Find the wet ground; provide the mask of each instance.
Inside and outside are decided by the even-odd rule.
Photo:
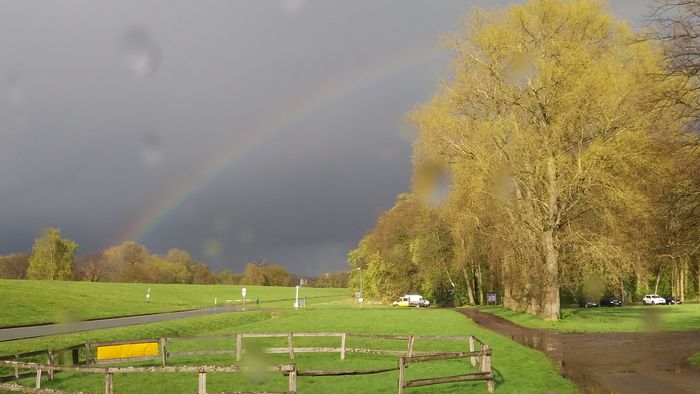
[[[564,376],[574,381],[583,392],[590,393],[700,393],[700,368],[692,367],[687,361],[689,356],[700,351],[700,332],[615,333],[598,333],[592,334],[562,333],[546,330],[525,328],[500,317],[473,309],[457,309],[462,313],[468,316],[481,326],[511,338],[524,345],[542,351],[555,361]]]

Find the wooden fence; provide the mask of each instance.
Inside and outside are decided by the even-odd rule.
[[[286,346],[263,348],[264,353],[288,354],[292,361],[297,353],[339,353],[340,359],[345,359],[348,353],[358,353],[400,356],[398,367],[370,370],[350,370],[328,371],[321,370],[297,371],[294,364],[272,366],[270,370],[281,372],[289,377],[289,392],[296,392],[296,376],[335,376],[373,374],[399,370],[399,393],[403,393],[404,388],[451,382],[478,380],[487,380],[489,393],[493,391],[493,376],[491,368],[491,349],[474,336],[435,336],[340,333],[238,333],[225,335],[182,337],[167,337],[111,342],[87,343],[56,350],[47,350],[0,357],[0,365],[14,369],[14,375],[0,377],[0,383],[13,380],[18,384],[21,378],[35,377],[36,390],[40,390],[41,380],[44,371],[51,381],[55,372],[70,371],[105,374],[105,393],[112,394],[112,376],[116,373],[179,372],[198,372],[200,377],[199,393],[206,393],[206,372],[242,372],[244,367],[237,366],[167,366],[172,357],[235,354],[235,361],[241,361],[245,353],[244,338],[286,338]],[[480,365],[478,373],[427,379],[405,380],[405,368],[410,363],[469,358],[472,366]],[[158,354],[140,357],[99,360],[92,353],[102,346],[153,343],[158,343]],[[168,350],[173,341],[204,340],[211,339],[231,339],[230,345],[223,349],[216,349],[174,352]],[[415,350],[416,341],[436,341],[454,340],[466,342],[461,351],[436,353]],[[373,349],[362,347],[348,347],[348,338],[406,341],[404,350]],[[338,346],[324,347],[295,346],[294,338],[338,338]],[[160,366],[136,367],[94,367],[93,365],[105,363],[121,363],[133,361],[158,359]],[[45,357],[46,362],[36,362],[36,357]],[[23,369],[30,369],[31,373],[19,373]]]
[[[483,346],[481,350],[452,354],[448,353],[401,357],[399,361],[399,382],[398,389],[399,394],[403,394],[405,388],[456,382],[482,380],[487,381],[487,388],[489,393],[493,393],[494,389],[493,374],[491,366],[491,349],[487,346]],[[406,380],[406,368],[408,364],[431,361],[457,359],[462,359],[469,358],[476,361],[480,365],[479,372],[448,376],[410,380]]]
[[[44,350],[14,354],[0,357],[0,361],[7,365],[6,361],[20,362],[29,359],[45,358],[48,368],[44,369],[48,372],[49,379],[53,380],[54,375],[55,365],[65,365],[72,364],[76,365],[88,363],[86,358],[82,363],[80,360],[81,349],[89,349],[85,344],[81,344],[54,350]],[[36,372],[20,372],[21,368],[17,365],[11,366],[14,370],[13,375],[0,376],[0,383],[8,382],[13,380],[18,384],[19,380],[25,378],[34,376]],[[89,350],[82,352],[88,356]]]
[[[113,394],[113,374],[119,374],[142,373],[198,373],[199,377],[198,384],[198,394],[206,394],[206,375],[208,372],[227,373],[235,373],[248,371],[248,367],[234,366],[176,366],[156,367],[152,366],[148,367],[108,367],[104,368],[84,366],[59,366],[36,363],[12,361],[3,361],[4,364],[24,369],[35,369],[35,390],[41,390],[41,379],[43,371],[70,371],[84,373],[96,373],[105,375],[105,394]],[[278,365],[266,367],[268,372],[281,372],[288,376],[288,389],[285,393],[296,393],[296,380],[297,376],[295,363],[286,365]]]

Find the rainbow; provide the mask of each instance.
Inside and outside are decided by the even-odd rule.
[[[182,177],[182,181],[171,186],[150,206],[133,220],[118,239],[117,243],[130,240],[140,241],[191,196],[247,152],[302,119],[336,100],[373,83],[394,74],[402,69],[419,64],[441,54],[440,46],[434,44],[418,46],[383,57],[342,77],[322,85],[283,109],[274,113],[248,132],[233,137],[223,145],[223,148],[195,167]]]

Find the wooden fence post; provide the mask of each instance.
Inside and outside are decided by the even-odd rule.
[[[297,374],[296,365],[293,365],[293,370],[289,372],[289,385],[288,389],[290,393],[296,393],[297,389]]]
[[[160,349],[161,353],[162,365],[165,366],[167,365],[167,360],[168,356],[167,351],[167,338],[165,337],[160,337],[159,341],[160,343]]]
[[[108,370],[110,369],[106,369],[105,372],[105,394],[113,394],[113,373]]]
[[[206,394],[206,372],[203,368],[199,372],[199,377],[198,394]]]
[[[413,334],[412,333],[409,337],[408,344],[407,355],[408,357],[412,357],[413,356],[413,352],[414,344],[415,339]]]
[[[469,350],[470,352],[474,352],[475,350],[475,346],[474,337],[470,335],[469,338]],[[476,358],[475,356],[471,356],[470,358],[471,364],[472,366],[476,366]]]
[[[492,373],[491,363],[490,356],[488,353],[490,349],[486,344],[482,348],[482,355],[481,359],[480,372],[487,373],[491,374],[490,375],[487,381],[488,392],[493,394],[494,389],[494,385]]]
[[[35,387],[38,391],[41,387],[41,377],[42,371],[41,369],[37,369],[36,372],[36,380]]]
[[[294,360],[295,356],[294,357],[293,339],[293,335],[294,334],[290,333],[288,335],[288,349],[291,361],[292,360]]]
[[[19,384],[19,367],[17,366],[15,366],[14,371],[15,378],[15,382],[18,386]],[[19,361],[19,355],[17,354],[15,354],[15,359],[18,363]]]
[[[72,351],[72,364],[74,365],[78,365],[79,363],[79,350],[78,348],[74,348]]]
[[[52,350],[48,350],[47,355],[47,363],[50,367],[54,364],[54,358]],[[49,368],[48,371],[48,377],[51,382],[54,378],[54,372],[53,368]]]
[[[240,361],[241,360],[242,350],[242,334],[238,333],[237,335],[236,333],[236,361]]]
[[[341,359],[345,359],[346,355],[346,333],[342,333],[341,340],[341,352],[340,357]]]
[[[399,373],[398,392],[399,394],[403,394],[404,393],[405,373],[405,360],[402,356],[399,360]]]

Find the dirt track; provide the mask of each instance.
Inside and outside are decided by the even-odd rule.
[[[687,358],[695,352],[700,352],[700,332],[622,333],[603,333],[591,334],[561,333],[545,330],[525,328],[491,314],[472,309],[457,309],[462,313],[468,316],[481,326],[511,338],[520,343],[543,352],[553,359],[560,368],[563,375],[574,381],[583,392],[592,393],[700,393],[700,368],[694,368],[687,363]]]

